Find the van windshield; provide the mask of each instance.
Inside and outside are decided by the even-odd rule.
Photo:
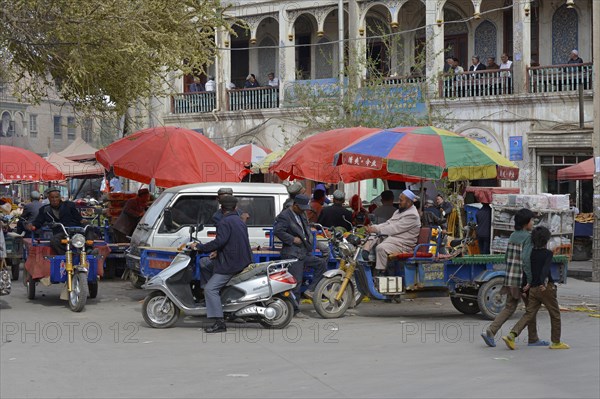
[[[174,223],[181,227],[202,223],[207,226],[214,226],[213,216],[218,209],[218,203],[215,196],[207,196],[185,195],[179,197],[171,207],[172,218]],[[275,217],[275,198],[272,196],[259,196],[237,195],[238,203],[238,214],[247,213],[249,217],[246,223],[250,227],[267,227],[273,225]],[[159,227],[159,232],[166,232],[167,228],[164,223]]]
[[[143,216],[139,224],[146,224],[149,226],[153,226],[165,207],[170,201],[173,197],[174,193],[167,192],[163,192],[153,203]]]

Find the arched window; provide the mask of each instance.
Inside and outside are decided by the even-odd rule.
[[[0,137],[12,137],[14,132],[14,122],[10,119],[12,119],[10,113],[7,111],[5,111],[1,114],[0,119]]]
[[[319,39],[318,44],[315,49],[315,79],[329,78],[333,77],[333,71],[334,65],[337,66],[337,60],[334,59],[333,45],[328,38],[324,37]]]
[[[278,49],[274,47],[278,44],[269,36],[265,36],[261,41],[259,45],[258,56],[258,62],[259,70],[257,76],[257,78],[261,83],[264,82],[265,85],[268,79],[266,74],[273,72],[278,77],[278,73],[276,69],[277,55]],[[264,47],[271,47],[269,48],[262,48]]]
[[[497,31],[495,26],[491,22],[486,20],[479,24],[475,31],[475,54],[480,57],[480,62],[485,65],[488,57],[492,57],[497,58]]]
[[[574,49],[578,49],[578,16],[575,9],[570,9],[563,5],[555,11],[552,20],[552,64],[563,64],[567,63],[570,52]]]

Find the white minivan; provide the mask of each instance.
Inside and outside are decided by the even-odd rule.
[[[218,203],[216,197],[219,188],[231,188],[238,201],[238,209],[249,214],[247,222],[250,242],[253,247],[259,246],[266,247],[269,243],[269,236],[264,229],[272,227],[288,196],[286,187],[281,184],[249,183],[200,183],[174,187],[166,190],[156,199],[140,221],[132,235],[130,247],[127,253],[127,267],[134,272],[139,272],[140,252],[140,247],[175,248],[189,240],[189,228],[200,223],[204,223],[204,230],[197,235],[203,243],[212,240],[216,233],[216,228],[212,220],[212,215],[218,210]],[[172,221],[165,221],[164,209],[170,209]]]

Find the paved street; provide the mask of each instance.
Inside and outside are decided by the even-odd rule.
[[[171,329],[159,330],[146,327],[140,312],[145,292],[131,288],[127,281],[102,281],[98,299],[90,300],[83,313],[72,313],[59,298],[59,286],[39,287],[36,300],[28,301],[21,281],[15,283],[11,295],[0,298],[2,341],[0,348],[0,398],[161,397],[509,397],[583,397],[596,398],[600,396],[600,320],[580,311],[563,312],[563,338],[573,348],[564,352],[523,346],[526,335],[519,337],[519,350],[509,351],[501,341],[496,348],[487,348],[478,335],[488,323],[479,316],[466,316],[456,312],[447,298],[407,301],[401,304],[365,303],[346,317],[331,321],[318,318],[310,305],[302,305],[310,319],[295,319],[286,331],[269,331],[254,325],[230,325],[227,334],[207,335],[200,330],[204,319],[187,318]],[[599,304],[600,284],[571,279],[568,285],[560,287],[561,304],[574,308],[583,304]],[[548,340],[550,330],[548,314],[543,310],[539,318],[540,335]],[[514,318],[503,328],[505,333],[516,322]]]

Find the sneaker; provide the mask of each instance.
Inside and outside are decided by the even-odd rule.
[[[502,336],[502,339],[505,343],[507,347],[511,350],[515,350],[516,347],[514,338],[512,334],[510,334],[506,336]]]
[[[555,343],[553,342],[549,347],[549,349],[570,349],[570,346],[563,342],[559,342]]]
[[[313,291],[307,290],[306,291],[305,290],[303,294],[306,298],[310,299],[313,299],[314,293]]]
[[[532,342],[528,343],[528,346],[549,346],[550,344],[550,342],[543,340],[539,340],[535,342]]]
[[[485,331],[485,332],[481,334],[481,336],[486,344],[487,345],[490,347],[496,347],[495,339],[493,334],[488,330]]]

